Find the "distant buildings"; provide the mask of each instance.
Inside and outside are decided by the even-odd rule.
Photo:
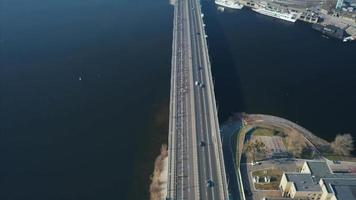
[[[280,184],[280,188],[284,197],[288,197],[294,199],[326,200],[347,200],[356,199],[356,174],[344,173],[333,173],[329,167],[326,162],[320,161],[306,161],[303,166],[301,172],[297,173],[284,173],[281,180]]]
[[[352,0],[337,0],[335,8],[340,11],[341,10],[345,12],[348,12],[353,13],[355,11],[356,7],[356,1]]]
[[[343,6],[344,0],[337,0],[336,7],[336,9],[341,9]]]

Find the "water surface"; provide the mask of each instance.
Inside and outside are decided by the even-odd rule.
[[[321,37],[320,33],[311,29],[310,25],[300,22],[294,24],[282,21],[255,13],[248,9],[234,11],[227,9],[223,12],[217,10],[216,6],[211,2],[204,2],[205,20],[207,27],[209,49],[212,63],[215,86],[221,122],[235,112],[260,113],[270,114],[286,118],[296,122],[324,138],[329,140],[339,133],[350,133],[356,137],[356,128],[354,123],[356,108],[356,50],[356,43],[346,43]]]
[[[147,199],[149,176],[152,171],[154,159],[159,152],[161,143],[166,142],[169,90],[172,25],[173,7],[165,0],[150,1],[146,0],[96,0],[76,1],[66,0],[48,1],[4,0],[0,14],[1,33],[0,102],[0,188],[0,199],[38,199]]]

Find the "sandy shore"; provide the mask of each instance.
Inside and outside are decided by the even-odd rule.
[[[167,145],[162,145],[160,155],[156,158],[155,163],[153,175],[151,177],[151,182],[149,190],[150,192],[150,200],[164,200],[167,194],[167,187],[168,167],[168,158]]]

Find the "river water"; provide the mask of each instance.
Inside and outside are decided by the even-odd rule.
[[[126,199],[139,200],[148,198],[149,176],[153,169],[154,158],[158,155],[161,144],[167,142],[169,90],[173,8],[167,0],[125,0],[49,1],[3,0],[0,15],[0,159],[0,199]],[[315,132],[319,136],[328,139],[341,132],[356,133],[356,129],[353,125],[356,97],[356,45],[323,38],[303,23],[288,24],[255,14],[248,10],[219,12],[212,2],[203,1],[203,5],[219,110],[220,121],[226,120],[233,112],[266,113],[288,118]]]
[[[206,2],[203,7],[206,13],[205,18],[207,27],[209,47],[216,86],[216,93],[220,111],[220,121],[224,120],[233,112],[262,113],[283,117],[298,123],[323,138],[330,140],[338,133],[351,133],[356,136],[356,128],[354,123],[356,108],[356,55],[356,43],[347,43],[322,37],[319,32],[312,30],[310,25],[300,22],[294,24],[282,21],[255,13],[248,9],[244,9],[236,11],[227,10],[220,12],[212,2]]]

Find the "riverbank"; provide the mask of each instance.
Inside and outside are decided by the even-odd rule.
[[[238,4],[251,8],[251,10],[261,14],[267,16],[275,18],[293,23],[297,21],[301,21],[306,23],[313,24],[313,29],[321,32],[324,36],[338,39],[344,42],[352,41],[356,39],[356,23],[354,14],[355,12],[348,11],[348,12],[338,9],[330,8],[326,9],[325,6],[322,6],[323,1],[317,1],[312,3],[306,4],[298,2],[292,2],[284,1],[284,2],[265,0],[240,0]]]
[[[168,156],[167,145],[162,145],[160,155],[156,158],[154,166],[154,171],[152,176],[151,177],[151,182],[149,190],[150,194],[150,200],[160,200],[165,199],[165,198],[167,194],[167,187],[168,167]]]
[[[311,163],[326,163],[330,171],[335,174],[341,174],[341,176],[346,173],[354,174],[356,170],[356,162],[347,162],[338,160],[330,160],[324,157],[324,149],[316,149],[326,147],[334,146],[323,139],[316,136],[312,133],[299,125],[286,119],[270,115],[256,114],[241,114],[240,119],[235,122],[244,124],[236,132],[238,133],[235,139],[236,143],[243,143],[243,147],[236,146],[236,163],[241,163],[240,168],[235,171],[241,172],[244,191],[248,199],[262,199],[267,197],[280,198],[284,197],[280,187],[283,182],[283,176],[287,173],[301,173],[306,162]],[[295,147],[300,147],[300,150],[305,149],[310,149],[317,152],[312,153],[310,157],[303,155],[301,150],[298,156],[289,150]],[[241,162],[237,160],[241,158]]]
[[[279,135],[283,135],[280,142],[284,144],[276,145],[279,146],[284,145],[288,148],[288,153],[292,153],[289,150],[293,149],[292,151],[298,150],[301,157],[308,159],[318,159],[335,160],[352,161],[356,161],[355,157],[351,156],[344,156],[333,153],[332,147],[331,143],[317,136],[308,130],[297,124],[293,122],[286,119],[274,116],[261,114],[243,114],[242,118],[244,126],[240,134],[243,135],[244,141],[246,135],[250,133],[250,131],[259,128],[263,128],[271,130],[271,134],[266,135],[266,131],[256,135],[262,138],[265,136],[270,137]],[[279,153],[283,152],[283,149],[276,150],[277,146],[274,150]],[[274,138],[275,140],[271,143],[278,143],[278,138]],[[310,150],[308,154],[304,152],[305,149]],[[300,142],[304,137],[305,141],[301,143]],[[289,142],[294,138],[295,142]],[[288,142],[292,143],[288,147]],[[287,154],[286,148],[284,150]],[[302,135],[302,138],[298,137]],[[281,154],[283,157],[283,153]]]

